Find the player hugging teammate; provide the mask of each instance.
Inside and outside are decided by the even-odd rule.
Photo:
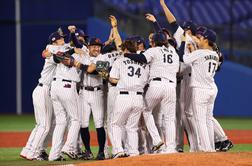
[[[190,20],[180,26],[164,1],[159,1],[169,24],[170,30],[160,27],[155,17],[151,14],[146,14],[146,19],[154,24],[154,33],[149,34],[149,49],[145,44],[143,38],[138,36],[130,37],[122,41],[117,28],[117,21],[114,16],[110,16],[111,30],[108,41],[102,43],[99,38],[92,38],[88,42],[88,37],[84,31],[73,26],[68,26],[69,34],[67,39],[61,29],[49,35],[49,42],[42,54],[45,62],[38,84],[32,94],[36,124],[26,144],[19,155],[28,160],[39,160],[60,161],[65,160],[65,155],[74,160],[79,159],[89,160],[94,158],[90,144],[89,121],[92,113],[97,134],[99,149],[96,160],[134,156],[151,153],[172,153],[183,152],[184,132],[186,133],[190,148],[190,152],[205,152],[226,151],[233,147],[232,143],[227,137],[221,126],[213,116],[214,104],[218,90],[214,80],[215,74],[220,68],[223,58],[216,44],[216,33],[212,30],[203,26],[197,26]],[[52,136],[52,147],[48,157],[46,152],[47,144]],[[112,156],[109,151],[108,144],[108,138],[112,145]],[[66,142],[64,136],[67,129]],[[81,151],[84,144],[85,150]]]

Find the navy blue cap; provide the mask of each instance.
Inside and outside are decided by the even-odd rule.
[[[76,35],[77,37],[80,36],[84,37],[84,38],[89,36],[87,35],[86,35],[82,29],[76,29],[75,33],[75,37]]]
[[[208,28],[203,26],[198,26],[196,32],[196,34],[202,34],[202,32],[203,32]]]
[[[157,32],[159,33],[154,33],[153,37],[153,41],[156,42],[167,42],[167,38],[165,34],[162,32]]]
[[[207,39],[212,42],[215,43],[216,41],[217,35],[216,37],[216,32],[210,29],[205,29],[203,32],[199,33],[199,34],[205,38],[206,39]]]
[[[196,32],[196,25],[191,21],[185,21],[182,26],[183,29],[186,30],[191,30],[194,35]]]
[[[57,32],[52,32],[54,33],[50,34],[48,41],[50,43],[56,42],[55,41],[65,37],[65,36],[62,35]]]
[[[89,42],[89,46],[96,45],[101,46],[102,48],[103,44],[99,38],[91,38]]]

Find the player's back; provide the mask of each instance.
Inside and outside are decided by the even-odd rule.
[[[157,77],[164,78],[170,80],[175,83],[176,83],[176,75],[179,69],[179,57],[175,49],[171,46],[167,46],[169,47],[161,46],[163,47],[159,47],[149,48],[146,52],[142,53],[144,54],[146,58],[148,63],[150,63],[150,79],[156,78]]]
[[[114,66],[118,69],[119,79],[117,86],[119,90],[132,91],[138,91],[143,92],[143,89],[146,84],[148,80],[149,66],[146,64],[139,63],[129,59],[130,58],[123,57],[116,60],[112,68],[112,71]]]
[[[195,51],[191,54],[195,54],[192,56],[197,56],[198,58],[193,61],[192,64],[192,74],[191,87],[207,88],[208,89],[216,88],[216,85],[214,80],[214,76],[218,66],[219,58],[216,52],[206,49],[200,49]]]

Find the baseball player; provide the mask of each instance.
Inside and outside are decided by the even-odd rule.
[[[190,146],[190,152],[194,152],[198,150],[197,144],[198,146],[198,139],[196,136],[196,124],[194,121],[193,112],[191,106],[191,87],[189,87],[191,79],[191,66],[187,64],[181,63],[179,77],[183,78],[180,82],[180,91],[179,106],[177,111],[178,115],[178,117],[182,118],[182,126],[178,127],[177,148],[179,151],[183,151],[183,126],[185,127],[185,130],[188,137],[188,141]],[[188,53],[193,52],[190,50],[195,49],[196,45],[193,39],[192,38],[196,31],[196,26],[191,22],[185,22],[181,28],[178,24],[177,25],[176,19],[164,2],[164,0],[160,0],[161,7],[163,8],[165,14],[168,21],[172,28],[172,32],[178,46],[179,48],[181,44],[181,35],[186,34],[186,44],[184,52]]]
[[[78,95],[76,89],[76,83],[80,81],[80,71],[75,68],[66,66],[57,59],[55,57],[55,62],[58,63],[56,69],[51,88],[51,95],[56,122],[56,125],[53,134],[52,143],[52,147],[49,156],[49,161],[54,161],[63,160],[62,154],[66,154],[72,159],[77,159],[76,149],[78,136],[79,133],[80,123],[78,111]],[[85,53],[80,49],[72,48],[67,44],[65,44],[64,39],[60,38],[59,40],[62,42],[62,46],[58,47],[52,45],[52,49],[54,49],[55,53],[64,52],[71,55],[75,59],[81,61],[81,54]],[[65,129],[67,125],[67,118],[69,118],[69,127],[67,137],[65,144],[64,144],[63,140]],[[55,38],[51,37],[51,42],[54,43]]]
[[[145,122],[152,138],[154,146],[152,150],[155,151],[160,148],[163,144],[159,135],[153,119],[152,112],[154,107],[159,103],[161,103],[160,107],[160,111],[163,113],[165,126],[165,142],[166,148],[162,151],[165,153],[175,153],[176,144],[175,140],[176,136],[175,125],[175,121],[176,89],[176,75],[178,71],[179,65],[179,59],[176,51],[173,46],[169,45],[166,36],[162,33],[157,33],[153,35],[154,47],[148,49],[142,54],[132,56],[128,56],[130,59],[146,63],[150,63],[150,76],[149,80],[150,82],[149,87],[146,93],[146,97],[145,97],[148,108],[143,114],[144,116]]]
[[[192,73],[191,77],[190,87],[192,87],[192,107],[195,120],[197,128],[196,133],[199,140],[199,144],[198,145],[199,151],[210,152],[215,152],[214,142],[213,117],[213,111],[214,103],[217,93],[217,87],[214,81],[214,77],[219,61],[219,57],[215,51],[213,51],[213,44],[216,40],[216,33],[211,30],[207,29],[202,32],[197,32],[197,44],[199,49],[188,54],[183,55],[182,60],[187,64],[191,64]],[[182,44],[182,50],[185,45],[184,41]]]
[[[112,119],[112,125],[111,123],[113,137],[112,141],[113,151],[113,158],[125,157],[126,155],[122,146],[122,127],[125,126],[127,134],[128,142],[128,152],[130,156],[134,156],[139,155],[138,146],[138,132],[137,134],[139,120],[141,115],[142,110],[144,110],[143,89],[147,81],[149,72],[148,65],[134,62],[128,58],[118,58],[113,65],[110,74],[110,81],[113,83],[117,83],[118,93],[116,99]],[[123,53],[136,53],[136,47],[135,42],[129,40],[125,40],[122,45],[122,49]]]
[[[32,95],[34,108],[34,113],[36,122],[36,126],[35,127],[32,131],[26,145],[22,150],[20,154],[20,156],[29,160],[48,160],[46,155],[42,155],[40,150],[42,147],[50,129],[52,120],[52,115],[53,111],[52,102],[49,93],[50,93],[50,89],[51,83],[53,79],[54,73],[55,75],[56,64],[53,59],[53,56],[51,56],[49,48],[47,46],[47,50],[43,52],[43,56],[48,55],[46,59],[42,70],[40,75],[41,75],[40,79],[37,81],[39,82],[37,86],[34,90]],[[62,36],[56,34],[52,34],[49,38],[50,41],[53,38],[55,38],[54,44],[57,45],[62,45],[61,40]]]
[[[86,158],[87,159],[93,159],[93,155],[90,146],[89,122],[91,113],[92,112],[97,133],[97,137],[99,146],[99,150],[98,154],[96,158],[98,160],[105,160],[104,149],[106,138],[106,136],[104,128],[104,102],[103,95],[104,97],[103,86],[103,82],[102,78],[98,75],[96,74],[84,73],[83,86],[83,87],[80,91],[81,113],[81,135],[86,151],[85,150]],[[88,50],[89,48],[89,55],[84,58],[88,58],[90,63],[92,63],[96,64],[96,57],[100,55],[100,52],[103,45],[100,40],[101,39],[96,38],[92,38],[89,43]]]

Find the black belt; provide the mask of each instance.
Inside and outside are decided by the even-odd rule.
[[[44,84],[40,83],[37,85],[43,87],[43,85]]]
[[[87,90],[87,91],[98,91],[98,90],[101,90],[101,87],[91,87],[91,86],[84,87],[85,90]],[[83,88],[83,87],[82,88]]]
[[[151,80],[155,81],[162,81],[162,78],[158,77],[156,77]],[[173,81],[169,80],[169,82],[173,83]]]
[[[129,92],[127,91],[120,91],[120,94],[127,94],[128,96]],[[143,92],[136,92],[137,95],[143,95]]]
[[[62,79],[63,82],[67,82],[71,83],[73,81],[70,80]],[[53,81],[57,80],[55,79],[57,78],[53,78]]]

